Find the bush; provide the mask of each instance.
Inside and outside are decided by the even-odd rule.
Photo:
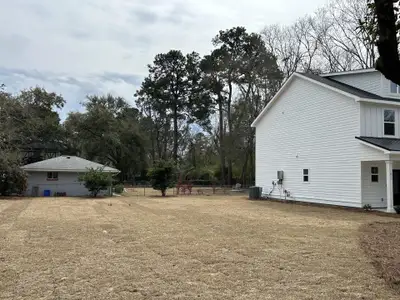
[[[397,214],[400,214],[400,206],[399,205],[395,205],[397,206],[394,206],[394,210],[395,210]]]
[[[122,194],[124,191],[124,185],[120,184],[116,185],[114,187],[114,192],[118,194]]]
[[[90,191],[92,196],[95,197],[97,196],[99,192],[103,190],[107,190],[107,188],[111,186],[112,182],[112,177],[110,173],[103,172],[103,168],[99,168],[95,169],[94,168],[90,168],[86,173],[82,174],[78,177],[80,182],[84,182],[84,186]]]
[[[156,190],[160,190],[163,197],[166,196],[166,190],[169,188],[174,186],[175,182],[175,169],[172,161],[158,161],[153,167],[148,170],[148,174],[152,187]]]
[[[364,210],[367,211],[368,211],[372,210],[372,206],[369,204],[365,204],[363,207]]]

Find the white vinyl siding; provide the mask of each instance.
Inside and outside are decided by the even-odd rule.
[[[362,170],[362,204],[364,205],[368,204],[374,207],[386,207],[386,200],[387,196],[386,192],[386,165],[384,161],[375,161],[371,162],[362,162],[361,166]],[[371,177],[372,176],[371,171],[371,167],[378,167],[378,182],[372,182]]]
[[[383,81],[382,76],[380,72],[376,71],[377,72],[371,72],[354,74],[342,75],[338,75],[329,77],[329,78],[346,84],[374,94],[382,96],[386,96],[387,92],[383,91],[382,83]]]
[[[400,92],[400,87],[399,85],[395,83],[390,81],[389,83],[390,85],[390,93],[395,94],[399,94]]]
[[[360,154],[363,147],[355,137],[360,135],[359,125],[360,121],[360,104],[353,99],[323,87],[315,83],[296,77],[270,108],[256,126],[256,185],[261,186],[265,195],[270,193],[275,197],[283,197],[283,189],[289,191],[293,200],[361,207],[361,171]],[[277,181],[276,174],[277,170],[284,170],[284,178],[282,187],[278,185],[273,189],[272,181]],[[305,168],[312,170],[309,184],[304,183],[302,173]]]
[[[385,137],[384,132],[384,110],[395,110],[395,135],[389,137],[399,138],[400,126],[400,108],[395,106],[383,105],[376,104],[363,102],[361,105],[361,123],[360,134],[361,136],[378,137]]]
[[[360,141],[360,160],[363,161],[369,161],[386,160],[389,158],[382,150],[370,147],[370,146],[363,144]]]
[[[398,86],[396,89],[396,93],[393,93],[392,82],[384,77],[383,75],[382,78],[382,96],[387,97],[393,98],[400,99],[400,90]]]
[[[35,186],[39,187],[39,196],[43,196],[43,190],[50,190],[52,197],[56,191],[61,193],[66,192],[68,196],[82,196],[90,194],[86,188],[85,188],[83,184],[78,181],[78,174],[76,173],[58,172],[58,180],[54,181],[47,181],[47,172],[28,172],[28,188],[25,193],[28,197],[32,195],[32,188]]]

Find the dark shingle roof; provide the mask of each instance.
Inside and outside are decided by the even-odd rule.
[[[358,139],[362,141],[381,148],[390,151],[400,151],[400,139],[394,138],[387,138],[369,137],[365,137],[361,136],[363,137],[355,137]]]
[[[75,156],[58,156],[60,157],[53,158],[30,164],[20,167],[27,171],[57,171],[74,172],[85,171],[89,168],[95,168],[93,169],[102,168],[104,172],[118,173],[119,171],[117,169],[113,168]]]
[[[357,97],[369,99],[387,101],[400,102],[400,99],[396,99],[387,97],[382,97],[378,95],[359,89],[343,83],[334,80],[326,77],[322,77],[318,75],[310,73],[299,73],[302,75],[319,82],[348,93],[353,95]]]

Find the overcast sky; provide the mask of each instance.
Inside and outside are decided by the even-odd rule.
[[[203,55],[211,50],[211,40],[219,30],[243,25],[250,31],[259,32],[265,25],[276,23],[288,24],[323,5],[327,0],[287,0],[283,1],[269,0],[145,0],[0,0],[0,83],[5,83],[10,92],[37,85],[62,94],[68,102],[62,113],[64,118],[67,111],[78,109],[80,103],[88,93],[110,93],[124,97],[133,104],[132,96],[146,73],[146,67],[157,53],[166,52],[171,49],[179,49],[185,52],[196,51]]]

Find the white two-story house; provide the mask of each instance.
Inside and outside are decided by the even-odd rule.
[[[354,71],[319,75],[296,73],[291,76],[252,124],[256,129],[256,185],[263,188],[263,194],[274,198],[355,207],[362,207],[368,204],[374,208],[383,208],[392,213],[394,205],[400,205],[400,87],[386,79],[382,74],[373,69]]]

